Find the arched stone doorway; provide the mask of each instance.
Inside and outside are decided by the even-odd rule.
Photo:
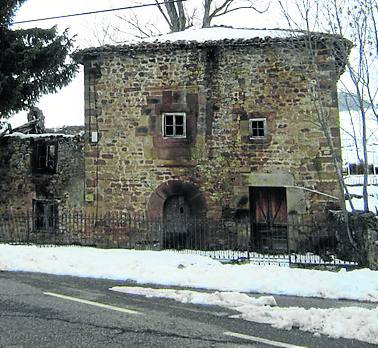
[[[204,234],[203,229],[199,229],[200,223],[197,221],[206,216],[206,203],[203,196],[196,186],[191,183],[175,180],[171,180],[160,185],[151,196],[148,205],[148,217],[151,219],[157,219],[163,222],[163,247],[168,248],[178,248],[197,247],[204,241]]]

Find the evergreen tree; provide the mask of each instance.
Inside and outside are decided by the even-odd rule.
[[[70,57],[70,52],[73,48],[73,38],[68,35],[67,30],[62,34],[58,34],[56,28],[46,29],[35,28],[23,30],[11,30],[12,19],[16,11],[26,0],[0,0],[0,118],[7,118],[13,113],[29,108],[34,105],[43,94],[55,92],[70,82],[77,69],[77,65]]]

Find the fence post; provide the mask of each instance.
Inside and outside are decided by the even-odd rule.
[[[27,228],[26,233],[26,242],[29,243],[30,233],[30,221],[31,215],[30,217],[29,211],[27,211],[26,220],[27,218],[26,230]]]
[[[250,242],[251,236],[251,230],[250,232],[251,225],[249,220],[247,219],[245,219],[245,222],[246,226],[245,226],[247,234],[246,232],[246,234],[247,240],[245,241],[247,246],[247,257],[248,261],[250,261],[250,257],[251,241]]]
[[[289,266],[290,268],[292,263],[291,258],[291,251],[290,234],[290,228],[291,230],[293,224],[290,224],[290,220],[291,218],[289,214],[288,218],[287,227],[286,237],[287,243],[287,250],[289,261]]]

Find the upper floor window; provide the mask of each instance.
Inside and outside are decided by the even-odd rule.
[[[185,138],[186,136],[186,114],[177,112],[178,113],[165,113],[161,116],[163,117],[162,122],[162,132],[164,137],[181,138]]]
[[[266,137],[267,133],[266,118],[258,118],[254,119],[250,119],[249,122],[250,137],[253,138],[258,139],[262,139]]]
[[[37,173],[41,173],[52,174],[56,173],[57,159],[57,143],[45,142],[37,142],[34,147],[33,162],[33,172]]]

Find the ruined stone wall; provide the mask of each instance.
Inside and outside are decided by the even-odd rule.
[[[266,174],[259,185],[274,178],[283,177],[282,183],[288,186],[299,186],[337,196],[336,177],[326,139],[317,125],[317,114],[313,99],[323,98],[333,138],[339,156],[340,148],[336,86],[337,76],[328,51],[319,52],[317,57],[318,71],[312,72],[311,62],[305,50],[278,44],[274,46],[219,46],[179,48],[162,50],[154,49],[137,52],[101,55],[85,63],[86,105],[86,130],[85,161],[87,210],[144,212],[152,194],[162,183],[172,180],[190,181],[197,186],[206,199],[208,215],[218,215],[227,208],[248,208],[248,188],[260,174]],[[330,198],[289,187],[288,210],[302,214],[308,211],[320,211]],[[188,119],[188,135],[186,139],[164,139],[161,134],[161,114],[169,111],[186,112]],[[266,117],[268,135],[265,140],[251,140],[248,135],[248,120],[255,117]],[[99,141],[91,142],[91,132],[97,132]],[[315,83],[320,86],[319,95],[313,91]],[[267,186],[275,185],[274,179]]]
[[[84,191],[84,154],[82,148],[82,142],[80,137],[67,136],[21,135],[19,136],[9,136],[3,137],[0,141],[0,213],[10,212],[15,213],[24,213],[32,211],[33,199],[50,199],[55,200],[58,204],[61,212],[65,210],[81,209],[83,205]],[[36,142],[47,142],[57,143],[57,164],[55,174],[43,173],[35,173],[33,170],[33,154]]]
[[[378,220],[376,215],[372,213],[355,212],[354,214],[349,213],[349,225],[351,234],[348,235],[343,214],[340,212],[332,212],[329,220],[330,220],[332,230],[336,232],[337,243],[338,247],[337,254],[340,259],[357,262],[360,267],[368,267],[375,270],[378,270]]]

